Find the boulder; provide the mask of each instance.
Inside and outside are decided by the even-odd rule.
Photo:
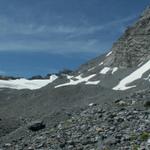
[[[38,131],[45,128],[46,126],[43,121],[39,120],[40,121],[35,121],[31,122],[28,126],[28,129],[32,131]]]

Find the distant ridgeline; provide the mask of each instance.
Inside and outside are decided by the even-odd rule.
[[[64,69],[62,70],[57,73],[49,73],[45,76],[39,75],[35,75],[31,77],[27,78],[30,80],[43,79],[49,79],[51,75],[56,74],[54,75],[61,76],[64,74],[71,74],[73,71],[69,69]],[[0,80],[14,80],[24,78],[26,77],[20,77],[10,76],[4,75],[0,75]]]

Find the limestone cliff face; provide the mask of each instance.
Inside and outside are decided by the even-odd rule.
[[[125,32],[112,47],[112,54],[104,60],[104,65],[109,66],[127,67],[132,67],[136,66],[146,60],[150,59],[150,7],[148,7],[143,13],[140,17],[138,21],[132,26],[128,28]]]

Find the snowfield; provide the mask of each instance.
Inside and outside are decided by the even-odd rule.
[[[117,86],[112,89],[115,90],[125,90],[136,87],[136,85],[130,86],[128,86],[129,84],[141,78],[142,78],[143,74],[147,72],[149,69],[150,71],[150,59],[148,62],[143,65],[135,71],[128,76],[121,80]]]
[[[104,67],[100,72],[100,74],[105,74],[112,69],[109,67]]]
[[[28,80],[23,78],[14,80],[0,80],[0,88],[8,88],[21,90],[22,89],[28,89],[32,90],[39,89],[45,86],[50,83],[51,83],[57,79],[58,77],[56,75],[52,75],[51,74],[50,79],[43,79],[37,80],[39,79],[33,80]]]

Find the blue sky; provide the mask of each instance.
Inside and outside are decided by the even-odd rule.
[[[81,64],[92,58],[101,54],[102,53],[109,51],[112,45],[124,31],[126,27],[132,24],[138,17],[143,10],[150,4],[149,0],[136,1],[134,0],[0,0],[0,74],[20,76],[26,76],[26,77],[38,74],[44,75],[45,74],[55,72],[64,68],[76,69]]]

